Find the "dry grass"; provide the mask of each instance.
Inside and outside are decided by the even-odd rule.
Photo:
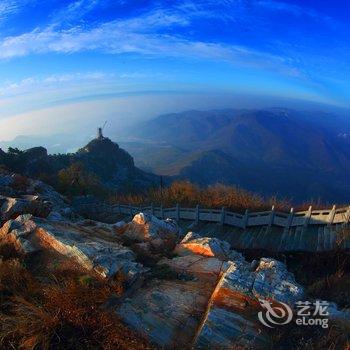
[[[125,195],[118,195],[111,200],[114,202],[125,204],[131,204],[135,206],[143,205],[153,203],[158,206],[161,202],[166,207],[172,207],[177,203],[183,207],[195,207],[197,204],[204,208],[220,208],[224,207],[229,210],[237,212],[243,212],[247,209],[254,211],[261,211],[270,210],[273,204],[277,210],[285,211],[290,209],[291,203],[288,201],[279,200],[274,197],[267,199],[255,194],[236,187],[219,184],[211,186],[205,188],[201,188],[189,182],[183,181],[177,181],[161,191],[160,189],[152,189],[145,193]]]
[[[0,348],[5,349],[148,349],[152,348],[146,341],[132,332],[112,313],[105,309],[104,305],[111,296],[123,293],[123,279],[116,279],[112,282],[81,270],[71,261],[62,264],[40,276],[33,276],[18,259],[11,259],[0,263],[0,294],[1,298],[0,311]]]
[[[273,339],[274,337],[273,348],[275,350],[283,350],[287,349],[294,350],[348,350],[350,345],[348,334],[344,333],[344,330],[341,325],[335,324],[331,324],[328,329],[323,329],[320,327],[304,326],[304,327],[293,324],[288,325],[290,326],[283,327],[274,330]]]

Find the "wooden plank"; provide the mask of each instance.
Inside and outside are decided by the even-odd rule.
[[[327,221],[328,226],[332,225],[334,220],[336,210],[336,206],[334,204],[331,211],[329,214]]]
[[[221,213],[221,217],[220,224],[223,225],[224,225],[225,221],[225,209],[223,206]]]
[[[319,227],[318,232],[317,250],[317,252],[323,251],[323,239],[324,231],[324,227],[322,226],[323,227]]]
[[[307,228],[305,227],[301,227],[301,231],[295,246],[295,249],[299,251],[303,251],[306,250],[306,242],[305,238],[307,234]]]
[[[290,229],[291,228],[287,227],[285,229],[284,227],[283,233],[281,237],[280,243],[279,244],[278,251],[285,251],[285,247],[288,237],[290,233]]]
[[[306,227],[307,227],[310,221],[312,213],[312,206],[310,206],[306,215],[305,214],[305,218],[303,226]]]
[[[264,226],[261,226],[259,229],[259,230],[256,235],[255,241],[253,247],[253,248],[258,249],[260,249],[261,248],[263,244],[264,234]]]
[[[300,238],[303,228],[303,226],[298,226],[295,231],[294,239],[293,240],[292,244],[290,248],[291,251],[297,251],[299,247],[299,242]]]
[[[249,215],[249,211],[250,210],[246,209],[243,219],[243,227],[245,230],[248,224]]]
[[[330,251],[332,249],[331,246],[331,235],[332,227],[328,226],[324,227],[325,233],[324,250],[326,251]]]
[[[330,248],[331,250],[335,250],[336,248],[336,233],[337,229],[333,230],[330,230]]]

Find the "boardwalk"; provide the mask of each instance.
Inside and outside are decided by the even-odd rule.
[[[123,217],[131,217],[137,213],[142,212],[150,213],[160,218],[171,218],[177,220],[185,231],[194,230],[203,235],[220,237],[228,241],[235,249],[262,249],[277,252],[292,252],[296,251],[323,252],[339,249],[345,250],[350,249],[349,221],[350,217],[350,207],[340,208],[333,207],[327,210],[312,210],[311,206],[308,211],[284,213],[276,211],[255,212],[242,214],[233,213],[225,210],[192,208],[182,208],[178,206],[172,208],[152,207],[136,207],[125,205],[87,204],[80,206],[80,211],[101,213]]]

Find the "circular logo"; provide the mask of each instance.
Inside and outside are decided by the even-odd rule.
[[[273,306],[269,301],[263,299],[259,299],[259,301],[264,310],[258,313],[258,317],[261,323],[267,327],[272,328],[276,325],[283,325],[287,324],[292,321],[293,316],[293,312],[291,308],[286,304],[278,301],[278,305]]]

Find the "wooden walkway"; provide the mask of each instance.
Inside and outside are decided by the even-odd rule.
[[[171,218],[177,220],[185,230],[193,230],[200,234],[225,239],[236,249],[260,249],[278,252],[306,251],[311,252],[325,252],[337,249],[346,250],[350,249],[350,230],[349,226],[350,212],[350,207],[340,208],[333,207],[328,210],[312,210],[311,206],[308,211],[284,213],[275,211],[273,207],[271,211],[246,213],[244,215],[230,212],[225,210],[190,208],[182,208],[178,206],[172,208],[152,207],[136,207],[125,205],[109,205],[100,203],[96,205],[88,204],[80,205],[79,211],[83,214],[85,212],[106,214],[122,217],[131,217],[137,213],[143,212],[152,214],[159,218]]]
[[[326,210],[313,210],[311,206],[308,211],[294,212],[293,208],[287,213],[275,211],[273,206],[270,211],[258,212],[250,212],[247,210],[244,215],[228,211],[223,208],[221,210],[213,209],[203,209],[198,206],[195,208],[182,208],[178,206],[172,208],[152,207],[154,206],[142,207],[136,207],[128,205],[118,205],[108,206],[107,204],[105,208],[96,208],[96,210],[104,210],[108,212],[133,215],[139,212],[150,213],[159,218],[171,218],[177,220],[191,220],[199,223],[200,221],[217,223],[242,228],[261,226],[279,226],[287,229],[298,226],[323,225],[327,225],[342,224],[347,225],[350,221],[350,206],[342,208],[336,208],[336,206]]]

